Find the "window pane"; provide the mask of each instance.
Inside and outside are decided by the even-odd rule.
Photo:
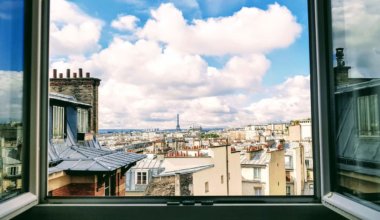
[[[85,194],[87,185],[95,181],[95,177],[85,181],[80,175],[95,176],[94,172],[105,172],[110,175],[120,174],[126,178],[110,182],[111,195],[120,195],[112,189],[122,189],[127,196],[261,196],[287,196],[286,186],[293,188],[291,195],[313,195],[308,186],[313,183],[313,157],[311,123],[309,56],[307,0],[296,1],[286,0],[241,1],[231,0],[204,1],[200,0],[183,1],[165,0],[118,1],[52,0],[50,22],[50,90],[56,97],[51,96],[51,100],[65,107],[65,135],[63,143],[50,143],[49,180],[53,196],[65,189],[66,195],[81,195],[80,190],[70,190],[80,184]],[[84,164],[83,160],[74,161],[67,155],[73,150],[93,163]],[[73,182],[59,181],[58,172]],[[120,160],[121,155],[126,157],[134,160]]]
[[[0,202],[17,195],[22,192],[22,167],[23,149],[24,145],[23,140],[23,71],[24,67],[23,62],[24,46],[23,42],[24,34],[24,1],[21,0],[7,1],[0,0],[0,82],[2,82],[0,89],[0,101],[1,105],[0,112]]]
[[[380,154],[379,107],[380,80],[379,63],[379,37],[380,31],[378,11],[380,5],[379,1],[333,0],[332,5],[333,31],[333,44],[336,61],[334,65],[336,116],[336,137],[337,167],[336,174],[338,191],[351,197],[355,197],[373,207],[379,208],[380,194]]]

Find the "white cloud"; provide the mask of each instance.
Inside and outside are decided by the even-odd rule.
[[[350,71],[351,77],[369,77],[374,78],[378,77],[378,71],[380,68],[380,52],[380,46],[378,42],[380,35],[380,29],[379,25],[380,21],[380,15],[378,12],[380,8],[378,0],[359,1],[351,0],[343,1],[333,1],[332,9],[333,21],[334,48],[342,47],[345,48],[345,55],[346,65],[353,67]]]
[[[51,56],[63,56],[85,54],[96,51],[100,48],[99,41],[103,24],[101,20],[91,17],[81,10],[76,4],[63,0],[54,0],[51,5],[51,9],[50,14],[51,14],[50,37],[50,52]]]
[[[247,108],[253,115],[254,120],[262,122],[281,121],[279,120],[286,121],[294,119],[300,119],[307,118],[311,117],[310,85],[310,76],[297,75],[288,79],[283,83],[275,87],[270,93],[273,96],[266,98],[262,99],[252,104]]]
[[[82,68],[102,80],[99,94],[100,128],[175,128],[175,118],[177,113],[181,113],[181,124],[185,129],[195,123],[204,127],[239,126],[249,123],[255,115],[250,106],[251,97],[262,87],[261,82],[271,64],[265,53],[271,50],[288,46],[297,38],[301,29],[287,9],[276,4],[269,7],[267,11],[251,8],[245,8],[229,17],[204,20],[196,20],[191,24],[186,23],[180,11],[171,4],[165,4],[152,12],[153,18],[148,21],[140,32],[131,18],[125,24],[119,18],[120,26],[116,24],[116,19],[114,26],[126,27],[139,38],[132,42],[116,36],[107,47],[95,52],[90,56],[72,55],[65,59],[57,59],[51,64],[51,68],[57,68],[61,71],[67,68]],[[296,96],[289,87],[298,86],[296,78],[278,87],[269,104],[274,100],[279,99],[286,103],[285,97],[280,96],[281,92],[292,97]],[[203,55],[223,56],[227,61],[220,67],[210,66]],[[275,28],[265,27],[260,22],[275,22]],[[254,103],[251,107],[260,107],[264,110],[263,104]],[[288,107],[289,114],[296,110]],[[72,25],[69,20],[65,25]],[[274,33],[282,37],[274,37]]]
[[[277,48],[283,48],[289,46],[301,34],[301,27],[296,21],[296,19],[287,8],[276,4],[268,6],[268,10],[263,10],[256,8],[243,8],[230,17],[211,18],[204,20],[195,20],[190,24],[185,20],[181,12],[171,4],[163,4],[156,10],[151,10],[152,19],[148,20],[141,32],[140,36],[151,40],[155,40],[166,43],[179,50],[190,53],[208,55],[240,54],[259,53],[265,53]]]
[[[20,122],[22,117],[22,107],[23,73],[15,71],[6,71],[0,70],[0,82],[8,82],[3,84],[0,88],[0,103],[2,103],[2,107],[0,109],[0,123],[6,123],[11,121],[15,121]]]
[[[118,18],[112,21],[111,26],[116,29],[119,30],[123,31],[124,30],[128,31],[132,31],[136,29],[136,24],[139,20],[138,18],[132,15],[119,15]]]

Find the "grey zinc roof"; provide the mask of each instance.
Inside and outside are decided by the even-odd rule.
[[[151,159],[145,158],[145,159],[138,161],[136,165],[132,168],[137,169],[148,169],[161,168],[163,161],[164,160],[155,159]]]
[[[240,155],[240,164],[245,165],[265,165],[269,163],[270,161],[270,154],[267,154],[265,150],[262,150],[255,152],[253,157],[251,160],[247,159],[245,155],[243,154]]]
[[[111,171],[134,163],[141,159],[145,158],[145,155],[140,154],[120,152],[108,151],[86,147],[71,146],[66,149],[61,155],[62,162],[52,168],[49,168],[49,173],[51,173],[63,170],[76,171]]]
[[[86,103],[80,102],[74,97],[72,96],[56,93],[49,93],[49,98],[51,99],[58,100],[70,103],[77,105],[85,106],[87,107],[91,107],[91,105]]]
[[[206,165],[189,168],[176,170],[169,171],[167,172],[165,171],[163,172],[156,176],[159,176],[157,177],[167,176],[171,176],[177,174],[185,174],[194,173],[203,170],[208,169],[214,167],[213,163],[212,164]]]

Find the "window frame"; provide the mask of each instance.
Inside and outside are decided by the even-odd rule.
[[[297,197],[258,197],[254,198],[228,197],[185,197],[131,198],[49,198],[47,193],[47,133],[48,125],[47,121],[48,97],[48,66],[49,0],[39,0],[35,1],[25,1],[32,6],[27,15],[34,16],[26,24],[30,27],[31,41],[27,44],[32,48],[29,55],[31,74],[30,124],[35,129],[28,129],[31,138],[27,141],[30,145],[28,166],[29,170],[28,182],[29,186],[27,193],[16,197],[6,202],[11,204],[0,203],[0,217],[11,218],[37,204],[39,199],[40,204],[36,207],[54,214],[60,208],[83,211],[93,208],[100,212],[105,211],[108,206],[120,207],[141,204],[148,207],[150,203],[165,205],[180,204],[184,201],[196,201],[201,204],[203,200],[221,203],[216,205],[232,204],[231,209],[240,205],[246,210],[245,206],[259,206],[251,208],[260,209],[273,206],[292,208],[301,207],[302,210],[306,205],[314,210],[319,210],[312,207],[324,205],[346,216],[355,215],[359,217],[368,217],[368,210],[373,214],[373,210],[335,192],[332,186],[335,181],[333,177],[334,164],[332,159],[333,153],[331,138],[331,126],[328,118],[331,114],[331,99],[329,91],[331,82],[327,73],[332,73],[332,64],[330,59],[331,35],[330,1],[308,0],[310,64],[311,100],[312,117],[314,185],[314,196]],[[78,204],[82,204],[82,209],[78,209]],[[265,202],[265,207],[259,204]],[[100,207],[99,204],[108,204]],[[347,204],[344,206],[338,204]]]
[[[42,86],[44,81],[43,73],[44,65],[42,57],[41,45],[44,39],[42,32],[43,18],[42,14],[43,4],[43,0],[33,1],[24,0],[24,71],[23,76],[23,129],[24,143],[22,163],[23,168],[22,179],[23,193],[0,203],[0,219],[9,219],[14,217],[34,206],[38,204],[40,193],[39,189],[40,159],[40,145],[44,137],[40,131],[48,128],[43,126],[45,117],[42,116],[44,107],[43,102],[48,99],[43,91],[46,88]]]
[[[282,204],[292,205],[301,204],[321,204],[321,196],[316,188],[313,195],[294,196],[290,197],[285,196],[229,196],[166,196],[157,196],[143,197],[139,196],[133,197],[106,197],[102,198],[96,197],[69,197],[53,197],[42,194],[40,196],[40,204],[105,204],[109,205],[117,203],[119,205],[130,205],[141,204],[146,205],[150,204],[163,205],[174,203],[185,203],[189,201],[197,201],[200,203],[212,201],[213,204],[235,204],[253,205],[264,202],[266,203],[279,205]],[[312,15],[314,12],[314,0],[304,0],[307,1],[308,7],[309,36],[312,36],[313,28],[313,19]],[[312,59],[312,51],[315,51],[311,42],[311,38],[309,37],[310,70],[311,94],[313,94],[313,87],[315,87],[313,80]],[[43,171],[46,162],[43,158],[47,158],[47,143],[43,143],[41,151],[41,165]],[[42,172],[41,179],[41,192],[47,192],[47,175]],[[44,30],[48,30],[49,18],[49,6],[43,11],[46,15],[47,24]],[[313,155],[318,158],[319,152],[317,148],[316,142],[313,141]],[[312,116],[316,114],[315,107],[318,104],[311,102]],[[46,62],[44,75],[48,76],[48,57],[44,61]],[[47,6],[49,4],[49,0],[40,0],[45,2]],[[314,174],[314,180],[317,181],[319,177]],[[230,175],[227,175],[227,180],[230,179]],[[312,124],[314,131],[316,125]],[[45,86],[48,87],[48,82],[46,82]],[[44,47],[48,47],[47,43]],[[44,31],[44,37],[46,34]]]
[[[334,90],[333,58],[332,55],[333,48],[332,43],[332,27],[331,0],[321,1],[314,1],[313,24],[315,31],[310,42],[315,50],[311,52],[312,63],[312,72],[315,72],[316,80],[312,83],[316,84],[312,93],[312,103],[317,103],[318,110],[312,114],[312,120],[318,122],[317,128],[313,132],[313,141],[318,144],[312,146],[319,146],[319,157],[313,158],[314,176],[318,177],[313,186],[315,191],[319,191],[322,196],[322,204],[328,208],[350,219],[378,219],[380,216],[379,212],[371,208],[360,203],[354,199],[337,192],[336,186],[337,180],[335,174],[336,170],[335,145],[335,120],[330,119],[335,117]]]
[[[136,171],[135,180],[135,184],[138,185],[147,185],[149,183],[148,178],[148,171]],[[145,184],[144,181],[144,173],[145,175]],[[140,178],[139,176],[140,173]]]

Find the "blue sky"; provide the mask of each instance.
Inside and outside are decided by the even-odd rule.
[[[103,80],[100,88],[101,114],[100,125],[104,128],[140,128],[155,127],[170,128],[177,113],[181,114],[182,121],[194,122],[206,127],[234,127],[257,122],[277,121],[308,117],[310,113],[309,92],[309,61],[307,1],[281,0],[275,2],[266,0],[91,0],[56,0],[52,2],[51,51],[51,68],[65,69],[84,67]]]
[[[0,0],[0,58],[0,70],[6,70],[21,71],[23,68],[23,10],[23,0]]]
[[[265,9],[271,4],[275,2],[285,6],[297,17],[297,21],[301,24],[303,30],[299,39],[289,47],[285,49],[280,49],[268,55],[273,65],[264,78],[265,85],[274,85],[282,81],[288,77],[295,74],[309,74],[309,69],[308,26],[307,1],[281,0],[274,1],[270,0],[236,0],[232,1],[220,0],[200,0],[196,1],[199,5],[200,11],[194,9],[185,4],[183,0],[169,1],[182,10],[185,18],[189,21],[195,18],[199,19],[203,19],[211,17],[230,16],[243,7],[255,7]],[[136,4],[137,1],[119,0],[110,1],[108,0],[96,0],[94,5],[94,0],[78,0],[77,3],[85,12],[93,16],[101,18],[109,23],[119,14],[130,14],[134,15],[140,19],[139,24],[144,24],[149,17],[149,10],[159,6],[163,2],[169,2],[166,0],[139,0],[140,4]],[[114,33],[110,26],[106,26],[100,40],[102,47],[106,47]],[[220,60],[225,61],[225,59],[210,57],[208,59],[211,64],[218,66],[220,65]],[[214,5],[214,10],[211,5]]]

